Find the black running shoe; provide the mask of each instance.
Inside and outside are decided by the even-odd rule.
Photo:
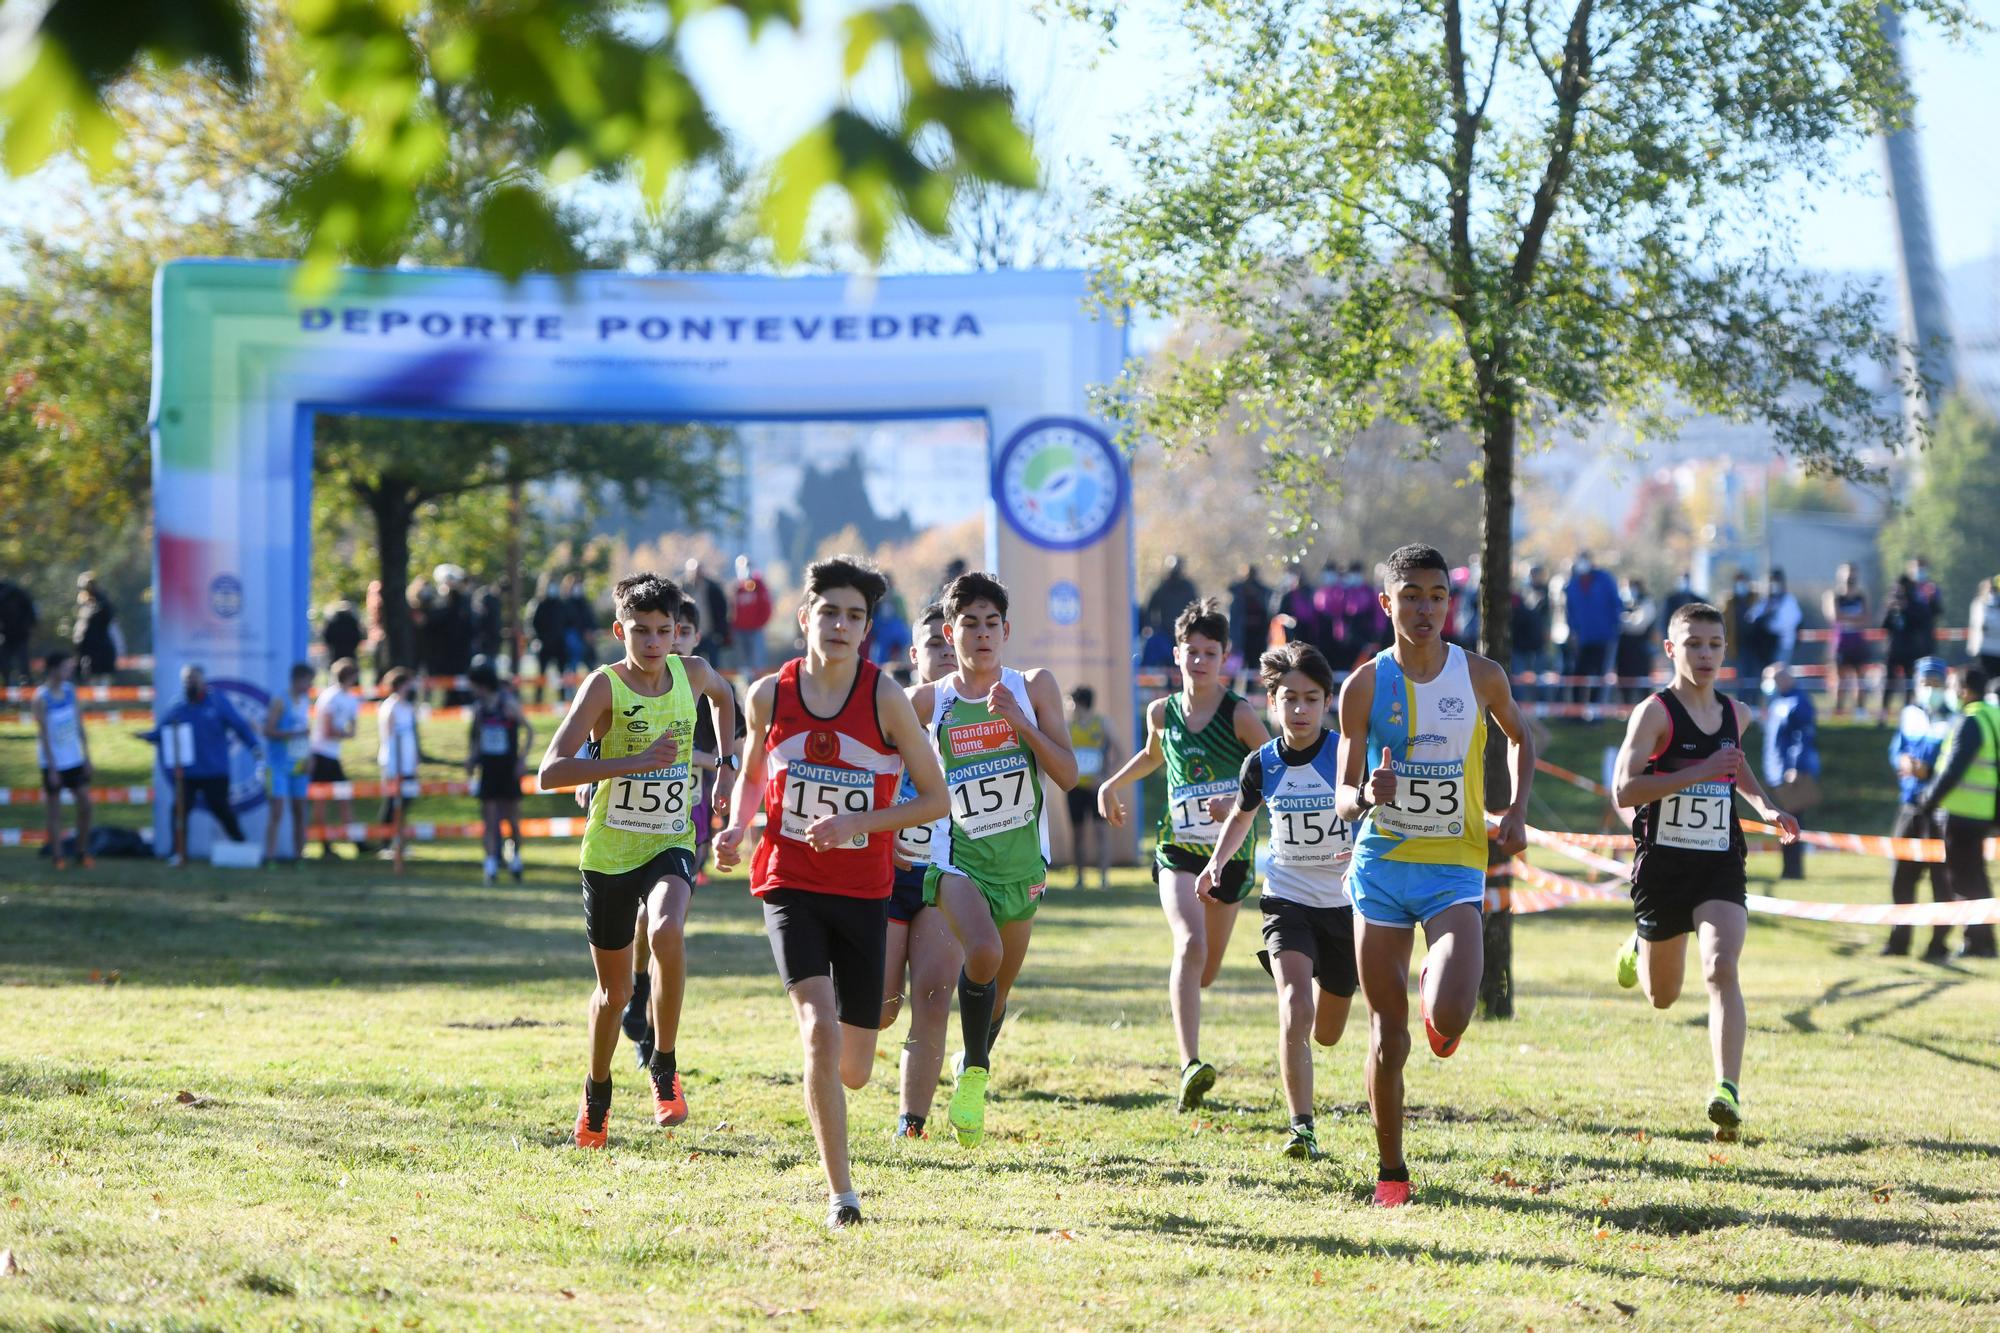
[[[641,1071],[649,1071],[656,1044],[654,1031],[648,1027],[634,1042],[634,1052]]]
[[[859,1206],[847,1204],[834,1204],[829,1211],[827,1224],[830,1229],[841,1229],[859,1225],[864,1221]]]
[[[646,1035],[649,1025],[649,978],[635,982],[633,993],[624,1009],[621,1019],[621,1027],[628,1040],[639,1043]]]

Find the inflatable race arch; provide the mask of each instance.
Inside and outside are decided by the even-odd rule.
[[[989,500],[986,558],[1012,592],[1010,660],[1053,668],[1065,684],[1090,683],[1108,717],[1134,716],[1130,656],[1133,587],[1128,470],[1089,407],[1088,390],[1117,376],[1125,356],[1124,327],[1088,309],[1085,274],[1071,270],[875,278],[595,273],[507,281],[490,273],[444,270],[342,271],[331,294],[304,302],[295,296],[292,264],[188,259],[163,265],[156,278],[152,432],[156,546],[153,615],[158,713],[178,699],[180,667],[197,662],[254,726],[309,642],[314,417],[321,413],[507,421],[729,421],[978,418],[987,424]],[[267,803],[252,754],[235,753],[231,795],[251,839],[261,839]],[[170,847],[167,783],[160,784],[155,847]],[[190,850],[203,848],[214,826],[204,812],[190,821]]]

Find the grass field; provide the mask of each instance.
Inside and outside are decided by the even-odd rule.
[[[426,848],[401,881],[372,860],[251,874],[121,863],[58,876],[29,852],[0,853],[0,1241],[19,1271],[0,1278],[0,1327],[351,1328],[995,1325],[1044,1327],[1989,1326],[2000,1322],[2000,970],[1878,960],[1879,931],[1754,920],[1746,957],[1748,1138],[1726,1147],[1709,1140],[1705,1008],[1695,997],[1665,1016],[1610,984],[1610,955],[1630,916],[1610,905],[1570,908],[1517,923],[1518,1019],[1476,1026],[1452,1061],[1413,1060],[1409,1147],[1421,1206],[1386,1214],[1364,1207],[1375,1161],[1360,1085],[1363,1022],[1317,1064],[1324,1163],[1283,1160],[1273,1001],[1247,915],[1209,1002],[1205,1054],[1224,1074],[1202,1116],[1177,1116],[1165,995],[1166,936],[1148,886],[1128,871],[1106,892],[1053,892],[998,1052],[985,1147],[893,1141],[895,1032],[884,1039],[873,1084],[850,1098],[857,1180],[870,1223],[848,1235],[822,1231],[824,1190],[800,1100],[797,1040],[752,901],[733,879],[700,893],[690,923],[692,980],[680,1047],[693,1119],[672,1135],[651,1128],[640,1078],[621,1047],[610,1152],[584,1155],[565,1145],[581,1077],[587,965],[568,845],[534,846],[527,885],[481,889],[472,847]],[[1827,855],[1799,892],[1826,899],[1879,899],[1881,863]],[[1548,820],[1595,828],[1594,806],[1548,787]],[[1598,742],[1579,727],[1555,737],[1576,768]],[[1856,732],[1851,746],[1879,764],[1879,732]]]

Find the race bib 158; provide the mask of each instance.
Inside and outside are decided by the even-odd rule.
[[[605,822],[607,827],[627,832],[680,838],[691,829],[691,785],[688,766],[684,764],[649,773],[620,776],[610,782]]]

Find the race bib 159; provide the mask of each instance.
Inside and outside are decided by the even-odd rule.
[[[804,842],[812,826],[821,819],[847,814],[864,814],[873,809],[875,776],[863,770],[795,761],[786,768],[780,829],[785,837]],[[839,845],[847,849],[862,849],[868,845],[868,835],[859,834]]]

